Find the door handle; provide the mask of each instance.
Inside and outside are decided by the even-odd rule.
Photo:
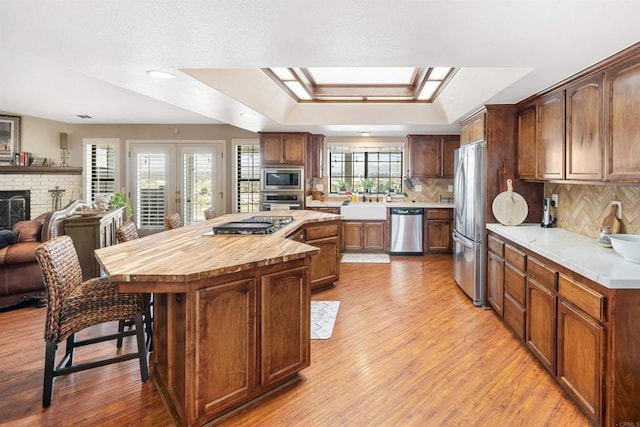
[[[453,240],[458,243],[467,248],[473,249],[473,245],[461,239],[454,233],[452,235]]]

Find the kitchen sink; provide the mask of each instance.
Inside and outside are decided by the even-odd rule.
[[[340,206],[340,213],[343,217],[344,220],[387,220],[387,207],[385,202],[357,202]]]

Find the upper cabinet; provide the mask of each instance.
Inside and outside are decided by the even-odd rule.
[[[518,178],[525,180],[536,180],[602,182],[640,182],[640,122],[637,115],[640,110],[640,44],[619,53],[555,87],[549,92],[518,105],[519,114],[518,153]]]
[[[307,133],[260,133],[260,149],[261,161],[263,165],[271,165],[276,166],[280,165],[293,166],[304,166],[306,159],[306,149],[310,135]]]
[[[536,156],[537,150],[537,106],[534,104],[520,110],[518,124],[517,166],[518,174],[521,179],[536,179],[537,160]]]
[[[565,107],[564,90],[544,97],[538,102],[538,107],[537,156],[538,162],[537,177],[543,179],[564,179],[565,139]]]
[[[640,121],[637,114],[640,110],[640,54],[606,70],[605,74],[606,94],[605,99],[607,100],[605,122],[609,126],[606,141],[607,158],[606,167],[606,179],[612,181],[631,181],[636,182],[640,180]]]
[[[461,124],[460,145],[471,143],[483,140],[486,140],[485,130],[486,122],[486,112],[482,112],[474,116],[471,120],[470,120]]]
[[[323,174],[324,160],[323,156],[324,150],[324,135],[311,135],[307,151],[307,162],[305,166],[307,178],[322,178]]]
[[[596,75],[582,80],[566,88],[566,178],[570,180],[601,180],[603,176],[604,143],[603,112],[603,74],[599,73]]]
[[[409,174],[411,177],[426,178],[453,178],[453,159],[455,149],[459,147],[460,143],[460,135],[408,135],[408,148],[410,160],[409,165]]]

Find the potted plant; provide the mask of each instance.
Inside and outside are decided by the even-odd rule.
[[[133,217],[133,209],[131,205],[127,202],[124,193],[114,193],[110,199],[108,205],[109,209],[116,209],[122,207],[126,208],[125,218],[132,219]]]

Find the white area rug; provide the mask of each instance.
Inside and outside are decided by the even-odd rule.
[[[346,253],[342,255],[341,263],[390,263],[390,258],[388,254],[380,254],[376,253],[372,254],[368,253]]]
[[[331,337],[337,315],[340,302],[338,301],[311,301],[311,339],[328,339]]]

